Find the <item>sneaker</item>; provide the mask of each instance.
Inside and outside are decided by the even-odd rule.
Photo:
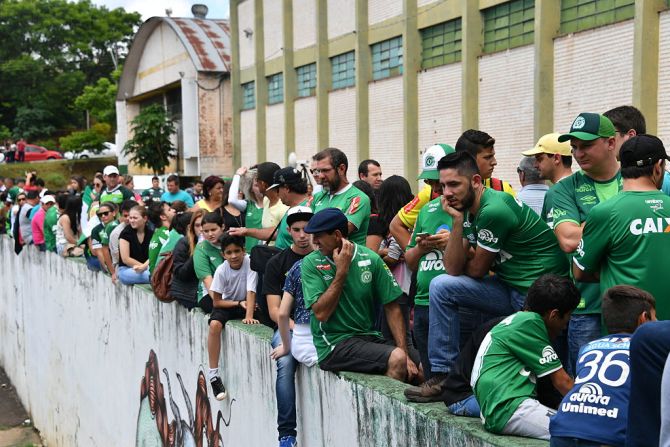
[[[226,399],[227,393],[225,388],[220,377],[216,376],[210,381],[213,393],[216,399],[220,401]]]
[[[279,439],[279,447],[293,447],[297,446],[297,441],[295,437],[293,436],[285,436]]]
[[[445,392],[443,386],[447,378],[447,373],[435,373],[432,377],[421,385],[409,387],[404,390],[404,395],[408,401],[422,403],[443,401]]]

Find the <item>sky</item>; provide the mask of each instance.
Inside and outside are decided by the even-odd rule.
[[[91,0],[94,4],[107,7],[109,9],[121,7],[130,12],[135,11],[141,14],[144,21],[154,16],[166,16],[165,10],[168,8],[172,9],[172,17],[193,17],[191,10],[191,6],[196,3],[204,4],[210,8],[206,18],[216,19],[229,17],[229,0]]]

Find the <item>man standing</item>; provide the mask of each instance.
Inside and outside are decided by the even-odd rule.
[[[30,245],[33,241],[30,214],[32,210],[35,206],[39,206],[39,202],[40,200],[38,192],[33,190],[26,193],[26,202],[19,208],[18,217],[19,228],[24,245]]]
[[[495,166],[497,166],[497,161],[495,157],[495,139],[485,132],[473,129],[470,129],[465,131],[457,141],[455,148],[456,152],[464,151],[469,153],[476,161],[484,186],[499,191],[503,191],[515,197],[515,191],[509,183],[492,177]]]
[[[319,178],[324,191],[314,195],[312,206],[315,213],[330,207],[338,208],[344,213],[348,220],[348,237],[350,241],[358,244],[365,245],[370,215],[370,201],[367,195],[349,183],[347,179],[348,160],[346,156],[341,150],[334,148],[328,148],[318,153],[313,157],[316,161],[315,176]]]
[[[568,261],[558,246],[555,236],[543,221],[527,206],[509,194],[484,187],[476,161],[469,153],[462,151],[446,156],[438,164],[443,192],[442,207],[452,218],[451,234],[443,257],[446,273],[437,277],[430,283],[430,327],[428,347],[432,378],[423,384],[421,395],[428,399],[443,394],[442,386],[458,355],[460,342],[459,308],[473,309],[491,316],[508,315],[522,308],[528,288],[541,274],[550,273],[562,276],[568,276]],[[491,270],[495,271],[496,276],[488,276]],[[474,256],[469,255],[474,248]]]
[[[553,197],[555,185],[562,179],[572,175],[571,164],[572,166],[572,158],[570,144],[566,142],[558,142],[559,133],[551,133],[541,137],[533,149],[522,153],[525,156],[535,156],[535,166],[539,173],[541,179],[552,181],[553,186],[546,192],[540,216],[553,230]]]
[[[52,208],[55,203],[55,198],[51,195],[46,195],[40,199],[41,206],[34,216],[31,223],[32,235],[34,245],[41,251],[46,251],[45,236],[45,218],[48,211]]]
[[[134,199],[134,194],[120,183],[119,171],[117,167],[112,165],[107,165],[103,171],[103,179],[105,182],[105,187],[101,192],[99,196],[99,202],[112,202],[118,205],[120,204],[125,200],[130,200]]]
[[[24,138],[22,138],[17,142],[16,147],[16,152],[17,156],[15,161],[22,162],[26,161],[25,160],[25,154],[26,144],[27,144]]]
[[[604,202],[619,193],[622,183],[616,156],[615,129],[612,123],[607,117],[593,113],[581,113],[574,119],[569,133],[558,137],[559,142],[570,141],[573,155],[581,168],[581,170],[557,183],[553,190],[553,213],[554,231],[562,250],[570,256],[577,249],[582,236],[583,224],[591,210],[599,203]],[[572,371],[576,362],[579,350],[586,343],[601,336],[600,289],[597,284],[576,281],[576,285],[581,294],[582,298],[577,308],[573,313],[568,328],[568,370]]]
[[[381,167],[378,161],[369,159],[363,161],[359,164],[358,171],[359,180],[364,181],[370,185],[375,191],[379,189],[383,181],[382,178],[382,172]]]
[[[520,162],[517,171],[520,183],[522,187],[517,197],[529,206],[536,214],[541,215],[542,208],[548,187],[541,178],[538,171],[535,167],[534,159],[531,157],[524,156]]]
[[[310,200],[307,194],[307,182],[298,170],[290,167],[286,167],[275,172],[273,183],[269,189],[276,189],[280,199],[283,204],[289,207],[299,207],[309,206]],[[291,246],[292,240],[287,223],[287,220],[289,215],[287,211],[282,218],[276,234],[275,246],[280,249],[285,249]]]
[[[621,283],[643,289],[657,298],[657,314],[659,319],[670,319],[670,285],[662,279],[667,272],[663,261],[670,251],[670,197],[658,190],[663,180],[666,160],[670,159],[666,154],[663,144],[657,137],[643,134],[627,140],[622,146],[620,152],[623,191],[611,199],[592,209],[586,220],[581,241],[577,249],[573,267],[575,279],[583,281],[600,281],[600,293]]]
[[[170,204],[175,201],[179,200],[185,202],[189,208],[193,208],[194,204],[192,197],[188,193],[184,191],[179,188],[179,177],[175,174],[168,176],[166,184],[167,186],[167,190],[161,197],[161,201]]]
[[[321,369],[332,371],[350,371],[374,374],[383,374],[400,381],[410,380],[418,374],[417,365],[408,355],[404,320],[397,299],[402,293],[387,266],[375,252],[346,238],[351,223],[340,209],[325,208],[315,214],[305,228],[305,232],[312,234],[313,242],[317,250],[303,258],[301,269],[305,306],[312,310],[311,329]],[[384,307],[389,327],[393,335],[395,346],[389,344],[374,327],[375,317],[374,300],[380,300]],[[340,171],[342,164],[335,164]]]
[[[197,180],[196,180],[191,188],[187,189],[187,194],[188,192],[191,196],[195,204],[199,201],[204,199],[203,188],[203,181],[199,179]]]
[[[149,188],[142,192],[141,198],[145,205],[147,205],[153,201],[161,202],[160,201],[161,196],[165,193],[164,189],[160,187],[160,179],[156,176],[152,176],[152,184],[151,188]]]

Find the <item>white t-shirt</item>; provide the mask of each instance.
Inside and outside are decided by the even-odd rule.
[[[210,289],[212,291],[221,294],[224,300],[242,301],[246,300],[246,295],[248,291],[256,292],[257,277],[257,273],[250,268],[250,258],[248,254],[244,258],[241,268],[236,270],[231,267],[227,260],[217,268],[214,274]]]

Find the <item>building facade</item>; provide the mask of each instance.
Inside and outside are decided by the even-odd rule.
[[[495,138],[498,167],[494,175],[518,185],[516,170],[522,151],[532,147],[539,136],[554,131],[568,131],[573,118],[581,111],[602,112],[619,105],[633,104],[645,113],[649,133],[656,133],[670,145],[670,123],[663,114],[670,109],[670,1],[662,0],[231,0],[233,123],[234,165],[247,165],[266,160],[284,164],[288,153],[295,151],[300,159],[307,159],[323,147],[338,147],[348,154],[352,179],[359,159],[374,158],[381,162],[385,176],[396,174],[412,178],[417,171],[420,151],[435,143],[454,144],[459,135],[467,128],[483,129]]]

